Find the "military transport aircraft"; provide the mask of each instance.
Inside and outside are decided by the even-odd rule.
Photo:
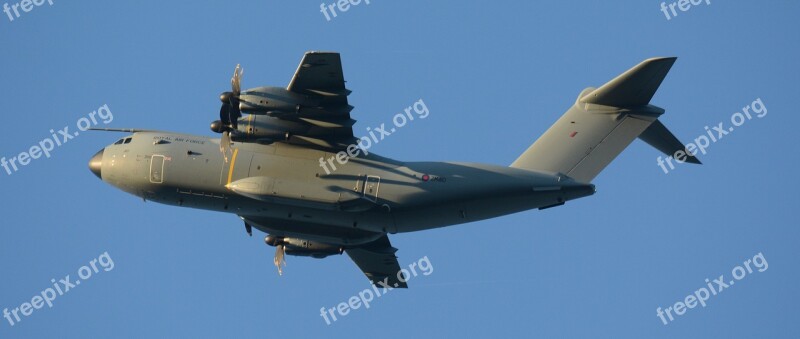
[[[240,91],[241,70],[238,65],[231,80],[232,90],[221,94],[220,119],[211,123],[211,130],[222,135],[219,139],[168,132],[130,129],[102,129],[132,133],[94,154],[88,168],[103,181],[133,195],[159,203],[231,213],[242,219],[247,233],[252,234],[252,227],[268,234],[264,242],[277,248],[274,261],[280,271],[285,254],[318,258],[347,253],[373,284],[406,288],[406,278],[402,273],[387,234],[417,231],[476,221],[536,208],[543,209],[562,205],[567,201],[591,195],[596,191],[591,181],[637,137],[670,156],[685,147],[658,119],[665,111],[649,103],[676,58],[652,58],[641,63],[598,88],[585,88],[565,114],[509,166],[453,162],[403,162],[371,154],[359,154],[352,127],[351,111],[339,53],[307,51],[287,87],[260,87]],[[320,159],[329,159],[345,151],[349,159],[333,171],[322,170]],[[682,161],[700,163],[690,152]]]

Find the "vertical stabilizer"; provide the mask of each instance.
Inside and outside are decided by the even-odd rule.
[[[677,58],[649,58],[596,89],[588,88],[581,93],[573,106],[513,163],[511,167],[540,171],[562,173],[580,182],[590,182],[635,139],[640,136],[650,144],[663,151],[683,146],[676,139],[657,119],[665,110],[648,104]]]

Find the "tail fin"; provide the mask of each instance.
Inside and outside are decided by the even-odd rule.
[[[674,151],[685,148],[657,119],[665,110],[648,104],[677,58],[649,58],[596,89],[588,88],[581,92],[574,105],[512,164],[511,167],[564,174],[582,182],[590,182],[635,139],[639,137],[663,152],[672,155]],[[692,156],[687,162],[700,163]]]

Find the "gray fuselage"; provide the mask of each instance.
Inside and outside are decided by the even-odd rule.
[[[219,139],[164,132],[138,132],[100,150],[89,165],[107,183],[143,199],[171,205],[234,213],[254,224],[260,230],[280,236],[289,236],[341,245],[366,243],[386,233],[410,232],[458,224],[495,217],[526,210],[560,205],[566,201],[594,194],[594,185],[574,181],[568,177],[554,173],[544,173],[494,165],[446,162],[401,162],[370,154],[347,159],[342,165],[333,153],[278,142],[266,145],[234,142],[226,158],[221,151]],[[327,170],[320,164],[327,163]]]

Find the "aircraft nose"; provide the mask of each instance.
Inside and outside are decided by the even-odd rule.
[[[96,153],[90,160],[88,164],[90,171],[95,174],[98,178],[102,179],[101,175],[102,161],[103,157],[104,149],[102,149]]]

